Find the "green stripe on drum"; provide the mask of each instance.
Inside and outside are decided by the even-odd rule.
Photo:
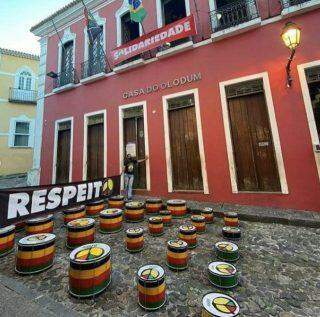
[[[139,302],[138,300],[140,306],[145,309],[148,310],[155,310],[160,308],[165,304],[166,300],[166,298],[162,301],[161,301],[153,303],[141,303],[140,299]]]
[[[166,264],[170,269],[175,270],[184,270],[188,268],[188,265],[175,265],[169,264],[167,261]]]
[[[215,286],[222,288],[232,288],[236,286],[237,286],[238,282],[237,275],[231,276],[220,276],[209,273],[209,279],[211,283]]]
[[[239,252],[235,251],[236,252],[225,252],[217,250],[217,257],[222,260],[229,261],[237,261],[239,258]]]
[[[51,261],[47,263],[42,265],[30,267],[20,267],[16,266],[15,271],[21,274],[26,274],[39,273],[48,269],[53,265],[53,261]]]
[[[103,291],[107,288],[111,281],[111,278],[109,278],[98,286],[93,287],[88,289],[79,289],[75,288],[70,285],[69,286],[69,291],[72,296],[77,297],[91,297],[97,295]]]
[[[101,233],[115,233],[119,232],[123,230],[122,226],[118,227],[120,228],[107,229],[109,230],[99,229],[100,234]]]

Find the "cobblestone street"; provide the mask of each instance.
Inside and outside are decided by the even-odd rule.
[[[221,235],[222,219],[216,219],[215,223],[207,226],[207,232],[199,237],[198,247],[192,251],[188,270],[176,273],[169,270],[166,266],[166,241],[177,236],[178,226],[188,220],[175,220],[173,226],[165,229],[165,234],[161,237],[151,237],[147,231],[146,220],[143,224],[145,231],[145,248],[142,253],[134,254],[127,253],[124,248],[124,231],[111,235],[96,234],[96,242],[108,243],[111,248],[112,282],[106,292],[92,300],[78,300],[68,295],[68,260],[69,252],[65,247],[65,229],[62,225],[62,217],[59,213],[55,223],[55,234],[57,235],[55,264],[51,269],[40,274],[23,277],[14,273],[14,253],[0,260],[0,271],[2,275],[9,277],[38,293],[49,297],[55,301],[61,303],[71,310],[93,316],[200,316],[202,297],[207,292],[218,291],[209,282],[207,276],[208,264],[217,259],[213,250],[214,243],[222,239]],[[234,297],[240,304],[240,316],[269,316],[292,317],[320,316],[320,252],[319,248],[320,238],[320,229],[288,226],[277,224],[265,224],[241,221],[242,239],[238,243],[242,255],[236,264],[240,276],[238,287],[226,293]],[[135,281],[135,275],[138,268],[148,263],[156,263],[165,267],[167,288],[167,304],[157,312],[148,313],[139,308],[137,301],[137,289]],[[124,228],[141,226],[141,224],[130,225],[125,222]],[[24,233],[19,233],[17,237],[22,237]]]

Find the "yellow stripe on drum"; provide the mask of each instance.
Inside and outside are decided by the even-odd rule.
[[[103,224],[111,224],[118,223],[122,221],[122,216],[120,217],[107,219],[103,218],[100,218],[100,223]]]
[[[164,291],[166,286],[164,282],[162,284],[157,287],[147,288],[149,287],[143,287],[139,282],[138,284],[138,288],[139,292],[144,294],[147,295],[157,295],[163,292]]]
[[[178,259],[182,259],[187,258],[188,254],[188,252],[187,251],[183,253],[173,252],[169,250],[168,249],[167,254],[168,256]]]
[[[1,238],[0,239],[0,244],[1,244],[5,243],[14,239],[15,234],[13,233],[8,236]]]
[[[133,215],[138,215],[144,213],[144,209],[134,210],[129,209],[124,211],[127,213]]]
[[[94,234],[95,229],[93,228],[91,228],[91,229],[80,232],[70,232],[69,230],[68,235],[68,237],[73,238],[79,238],[86,237],[86,236]]]
[[[30,233],[35,232],[36,232],[48,229],[52,227],[53,227],[53,222],[49,222],[49,223],[41,225],[32,226],[26,225],[26,231]]]
[[[149,207],[153,208],[158,207],[158,208],[162,207],[162,204],[161,203],[157,204],[153,204],[147,203],[149,204],[146,204],[147,209]]]
[[[41,250],[33,251],[19,251],[18,249],[17,257],[21,259],[26,259],[31,260],[29,259],[34,259],[46,256],[51,254],[55,251],[55,247],[54,245],[47,248]]]
[[[179,237],[186,239],[192,239],[196,238],[196,234],[190,235],[185,235],[181,233],[179,233]]]
[[[181,206],[177,207],[171,206],[167,206],[168,210],[181,211],[182,211],[186,210],[186,206]]]
[[[126,242],[135,243],[142,242],[144,239],[144,237],[142,236],[138,238],[130,238],[126,237]]]
[[[224,217],[224,221],[234,222],[238,222],[238,218],[232,218]]]
[[[85,216],[85,211],[81,212],[73,214],[65,214],[64,217],[66,219],[76,219],[80,217],[80,216],[83,217]]]
[[[88,211],[96,211],[100,209],[104,208],[104,204],[100,204],[102,205],[92,206],[87,206],[86,209]]]
[[[77,279],[88,279],[93,277],[98,276],[105,272],[111,267],[111,264],[110,259],[108,262],[104,264],[99,267],[93,269],[87,270],[78,270],[71,268],[69,270],[69,276],[70,276]]]
[[[163,226],[162,222],[161,224],[155,224],[149,223],[149,227],[153,229],[162,228]]]

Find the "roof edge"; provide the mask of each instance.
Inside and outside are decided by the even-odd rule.
[[[0,48],[0,54],[6,55],[13,56],[21,58],[29,59],[39,61],[40,59],[38,55],[36,55],[29,53],[13,50],[4,48]]]

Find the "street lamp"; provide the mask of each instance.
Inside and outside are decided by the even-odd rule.
[[[296,49],[299,46],[301,38],[301,30],[295,23],[291,22],[287,22],[281,33],[281,37],[286,47],[290,48],[291,54],[286,65],[287,81],[287,87],[291,87],[292,82],[291,71],[291,63],[294,57]]]

